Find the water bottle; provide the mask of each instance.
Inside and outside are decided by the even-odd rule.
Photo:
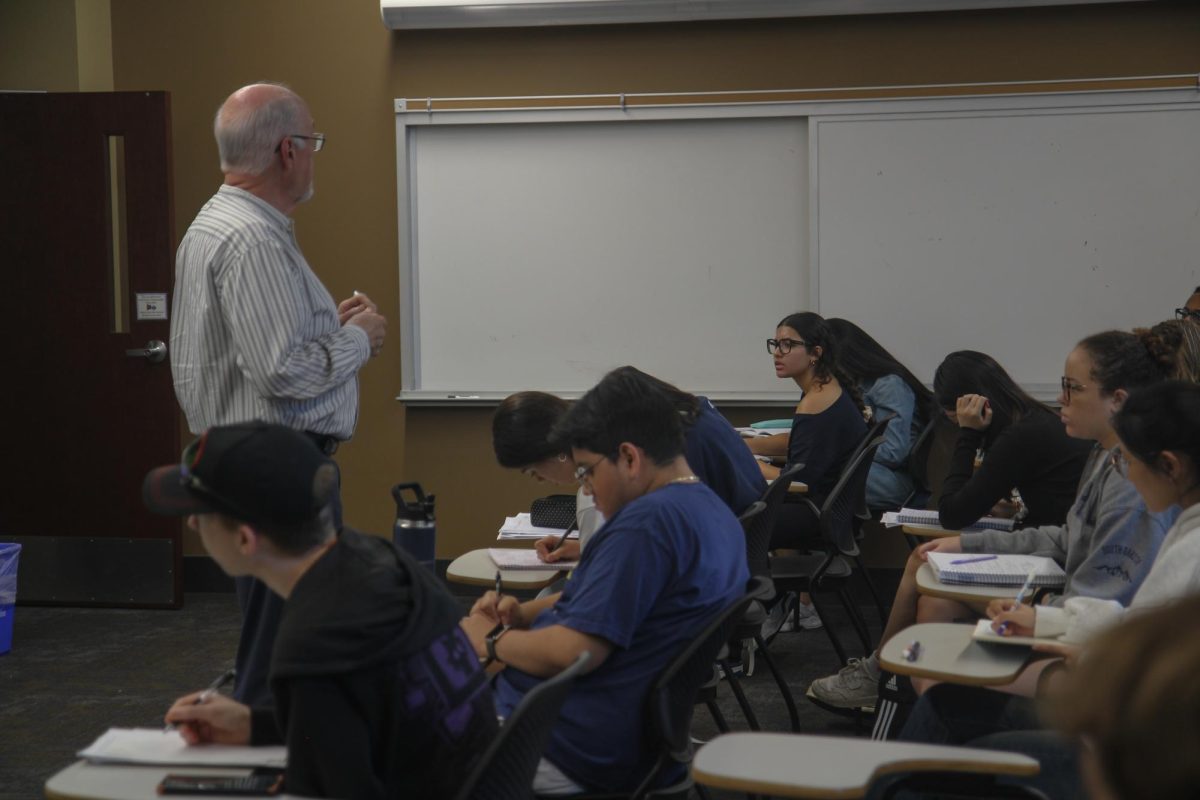
[[[431,495],[426,496],[419,483],[403,483],[392,486],[391,493],[397,504],[397,513],[393,531],[393,541],[399,547],[404,549],[417,561],[432,571],[435,571],[436,530],[434,512],[435,497]],[[403,496],[404,490],[411,490],[416,499],[408,503]]]

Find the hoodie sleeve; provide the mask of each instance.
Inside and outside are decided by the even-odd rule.
[[[962,534],[960,540],[963,552],[970,553],[1022,554],[1049,557],[1061,564],[1066,562],[1066,526],[1041,526],[1010,531],[987,530],[975,532],[966,532]]]
[[[354,800],[383,800],[386,788],[375,779],[377,771],[372,764],[372,746],[366,720],[360,715],[334,682],[318,678],[294,678],[288,680],[288,706],[287,723],[288,761],[285,783],[288,793],[317,797],[350,798]]]
[[[1071,597],[1062,607],[1040,606],[1036,607],[1035,637],[1059,637],[1064,643],[1082,644],[1098,633],[1119,623],[1125,616],[1126,608],[1116,601],[1085,597]]]

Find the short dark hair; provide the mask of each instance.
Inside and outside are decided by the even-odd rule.
[[[282,553],[293,556],[304,555],[329,540],[336,532],[333,515],[333,504],[324,507],[316,516],[304,521],[286,525],[246,522],[223,513],[219,513],[227,528],[235,528],[242,523],[249,526],[268,540]],[[337,473],[331,473],[335,482]]]
[[[1113,426],[1120,440],[1131,453],[1152,468],[1159,454],[1168,451],[1186,455],[1196,468],[1200,468],[1200,386],[1188,382],[1172,380],[1159,382],[1132,392],[1113,419]]]
[[[492,440],[496,459],[501,466],[508,468],[522,468],[559,455],[563,452],[558,446],[550,441],[550,434],[554,426],[568,410],[568,403],[557,396],[538,391],[524,391],[509,396],[500,403],[492,419]]]
[[[621,443],[629,442],[642,449],[656,465],[666,465],[684,452],[684,427],[683,420],[670,396],[649,376],[631,367],[624,367],[612,371],[575,403],[555,426],[551,438],[560,449],[577,448],[601,454],[610,460],[616,460]]]

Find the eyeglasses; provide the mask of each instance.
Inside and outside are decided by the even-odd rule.
[[[320,152],[325,145],[326,137],[323,133],[316,133],[309,135],[289,134],[286,138],[308,140],[313,142],[312,148],[313,152]],[[275,152],[281,151],[282,142],[275,148]]]
[[[1073,381],[1064,375],[1061,379],[1061,387],[1064,403],[1070,404],[1073,392],[1081,392],[1087,389],[1087,386]]]
[[[807,343],[801,340],[785,339],[775,339],[771,338],[766,340],[769,355],[773,355],[777,352],[783,355],[789,354],[794,347],[808,347]]]
[[[1175,311],[1175,318],[1182,320],[1187,320],[1189,319],[1200,322],[1200,309],[1176,308]]]
[[[1128,478],[1129,465],[1120,448],[1116,448],[1110,453],[1109,460],[1112,467],[1117,473],[1123,477]]]
[[[590,465],[577,467],[574,473],[575,480],[586,487],[591,485],[591,477],[595,469],[605,458],[601,457]]]

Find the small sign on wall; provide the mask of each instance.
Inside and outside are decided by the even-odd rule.
[[[137,321],[150,320],[164,320],[168,319],[167,310],[167,293],[136,293],[136,317]]]

